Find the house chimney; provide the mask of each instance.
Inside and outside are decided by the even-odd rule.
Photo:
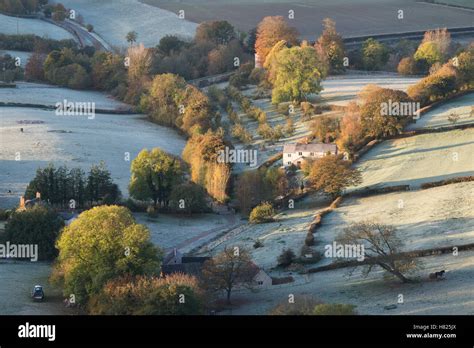
[[[36,192],[36,199],[41,200],[41,193],[40,192]]]

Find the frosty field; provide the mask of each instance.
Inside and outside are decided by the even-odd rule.
[[[0,315],[66,315],[72,313],[62,305],[62,296],[61,292],[47,284],[51,269],[51,264],[40,262],[36,263],[24,262],[10,262],[0,261],[0,277],[1,281],[0,292]],[[45,300],[42,302],[33,302],[30,296],[31,290],[35,285],[42,285],[45,293]]]
[[[73,35],[67,31],[57,26],[47,22],[37,19],[17,18],[0,14],[0,33],[13,35],[20,34],[33,34],[39,36],[57,40],[68,39],[74,39]]]
[[[84,0],[80,1],[72,0],[61,1],[64,5],[75,10],[84,17],[85,23],[91,23],[94,27],[94,31],[98,33],[106,42],[113,46],[122,47],[127,47],[126,34],[131,31],[136,31],[138,35],[138,42],[143,43],[147,47],[153,47],[157,45],[162,37],[166,35],[177,35],[186,38],[190,38],[194,36],[196,24],[183,19],[179,19],[176,13],[161,9],[142,3],[137,0]]]
[[[350,102],[356,99],[360,91],[368,84],[375,84],[381,87],[399,90],[406,91],[409,86],[418,82],[421,78],[413,77],[403,77],[392,74],[382,74],[364,75],[349,74],[345,75],[330,77],[322,82],[323,91],[321,93],[321,100],[329,104],[340,105],[346,105]]]
[[[362,278],[358,269],[351,278],[347,276],[347,270],[343,269],[300,276],[296,282],[255,292],[242,291],[233,295],[234,300],[244,304],[223,314],[242,315],[261,315],[266,313],[276,305],[288,300],[288,294],[295,294],[295,303],[305,296],[327,303],[342,303],[356,305],[356,311],[363,315],[474,315],[474,302],[472,298],[472,289],[474,285],[474,251],[460,252],[456,258],[450,254],[426,257],[421,259],[423,266],[417,273],[412,276],[417,281],[410,284],[403,284],[395,280],[384,280],[382,272],[378,269],[366,278]],[[428,274],[443,269],[447,270],[445,280],[439,281],[428,281]],[[398,296],[401,292],[404,297],[404,304],[397,304]],[[388,305],[396,305],[396,309],[388,310],[383,308]]]
[[[74,90],[46,84],[22,82],[17,82],[17,88],[0,88],[0,102],[9,103],[19,103],[41,105],[54,107],[59,102],[66,100],[69,102],[86,102],[95,103],[95,109],[114,110],[127,110],[131,107],[100,92],[92,91],[84,91]]]
[[[341,206],[323,218],[323,224],[317,231],[315,235],[317,243],[316,249],[323,251],[326,244],[331,244],[340,233],[352,223],[368,220],[375,220],[382,223],[392,225],[398,229],[398,235],[405,244],[404,250],[417,250],[435,247],[452,246],[472,243],[474,239],[474,182],[465,182],[421,190],[386,194],[362,198],[348,198],[344,200]],[[322,263],[329,263],[332,261],[324,258]]]
[[[299,256],[300,250],[303,245],[309,227],[316,213],[328,205],[328,201],[316,195],[311,195],[308,199],[296,203],[294,209],[289,209],[282,212],[275,216],[275,221],[270,223],[251,225],[253,224],[246,224],[237,228],[221,237],[209,243],[205,247],[201,249],[201,252],[215,254],[221,251],[226,247],[232,247],[236,246],[243,247],[249,251],[254,262],[268,272],[273,268],[277,266],[277,257],[281,254],[282,250],[290,248]],[[263,247],[255,248],[253,246],[257,239],[263,243]]]
[[[409,130],[424,128],[436,128],[440,127],[451,126],[452,124],[448,119],[448,117],[453,114],[460,116],[456,124],[457,125],[474,123],[474,111],[472,111],[474,106],[474,93],[470,93],[447,103],[439,106],[423,115],[421,117],[416,123],[411,124],[406,128]]]
[[[175,248],[179,250],[183,253],[187,252],[193,247],[209,238],[213,237],[218,233],[239,223],[235,216],[231,215],[203,214],[195,214],[191,216],[183,215],[159,214],[158,219],[151,219],[145,214],[138,213],[134,215],[138,223],[144,224],[149,228],[152,242],[164,250],[169,251]]]
[[[19,196],[23,194],[28,182],[33,178],[38,167],[45,167],[51,162],[58,166],[65,163],[68,167],[80,167],[87,171],[92,164],[97,164],[103,159],[111,173],[113,179],[119,186],[124,196],[128,195],[127,188],[130,176],[130,163],[125,160],[126,152],[130,153],[131,161],[144,148],[159,147],[165,151],[180,156],[186,141],[176,132],[168,128],[153,124],[144,119],[144,115],[109,115],[97,114],[94,119],[89,119],[85,116],[56,116],[55,112],[28,108],[15,108],[5,107],[0,109],[1,115],[0,122],[1,146],[2,150],[0,154],[0,207],[10,207],[18,203]],[[16,153],[20,154],[21,161],[15,161]],[[21,128],[25,129],[23,133],[19,132]]]
[[[418,187],[423,183],[438,181],[453,177],[474,175],[474,128],[464,130],[454,130],[447,132],[426,134],[388,141],[381,143],[365,154],[357,164],[357,168],[361,171],[363,182],[355,188],[392,186],[408,184],[412,187]]]

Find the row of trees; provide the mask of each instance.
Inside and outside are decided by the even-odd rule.
[[[226,202],[229,198],[228,193],[231,175],[231,163],[219,163],[218,158],[219,152],[224,150],[231,145],[224,140],[224,135],[222,129],[215,131],[209,130],[204,134],[195,134],[189,139],[183,151],[183,159],[187,162],[190,167],[191,180],[201,186],[205,188],[209,195],[220,202]]]
[[[415,52],[410,50],[409,55],[400,60],[397,70],[400,74],[407,75],[426,74],[430,70],[439,68],[453,53],[453,47],[451,41],[450,33],[445,29],[438,29],[426,32],[423,39]]]
[[[41,53],[46,54],[53,50],[60,50],[63,48],[73,48],[77,45],[73,39],[69,39],[57,40],[40,37],[32,34],[28,34],[12,35],[0,33],[0,49],[5,50],[9,50],[26,51],[30,52],[35,51],[40,51]]]
[[[468,90],[474,88],[474,45],[471,45],[468,49],[454,57],[447,63],[414,85],[409,87],[408,92],[411,98],[420,102],[422,106],[426,105],[432,102],[443,99],[461,90]]]
[[[148,91],[142,95],[140,103],[140,109],[147,113],[152,121],[179,129],[190,135],[197,133],[205,133],[208,129],[216,127],[216,116],[211,107],[208,97],[195,87],[186,83],[183,78],[172,74],[164,74],[155,76]]]
[[[117,202],[120,198],[121,194],[117,185],[112,181],[110,173],[103,162],[98,165],[93,165],[90,170],[87,177],[82,169],[78,168],[68,169],[65,165],[57,168],[51,164],[46,167],[38,169],[34,178],[28,185],[25,194],[25,199],[30,199],[35,197],[37,192],[41,193],[41,199],[48,202],[52,205],[62,207],[70,206],[72,200],[75,208],[90,206],[97,204],[111,204]]]
[[[157,46],[153,50],[153,61],[151,71],[152,74],[166,73],[171,73],[179,75],[186,79],[192,79],[233,70],[239,66],[252,58],[249,53],[253,51],[252,40],[253,34],[237,33],[233,26],[226,21],[209,21],[202,23],[197,27],[195,37],[192,42],[187,42],[182,40],[175,36],[169,35],[162,38]]]

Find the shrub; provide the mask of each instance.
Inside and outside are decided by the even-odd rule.
[[[287,136],[291,136],[295,134],[296,129],[294,125],[293,120],[290,118],[288,118],[287,121],[285,128],[284,127],[283,131]]]
[[[294,303],[288,303],[288,301],[285,301],[278,305],[269,312],[270,315],[312,315],[314,309],[316,305],[320,304],[320,301],[315,300],[311,297],[304,296],[296,299]]]
[[[197,279],[192,276],[181,274],[174,274],[164,278],[141,276],[135,277],[125,276],[111,280],[105,284],[101,292],[97,296],[93,296],[88,306],[89,310],[91,314],[109,315],[191,315],[202,314],[203,306],[203,301],[202,292],[199,288]],[[185,301],[180,303],[180,295],[184,295]]]
[[[302,102],[300,105],[301,110],[303,114],[304,117],[305,115],[305,118],[309,118],[314,112],[314,105],[309,102]]]
[[[389,58],[389,51],[387,46],[377,41],[372,38],[368,38],[363,44],[362,51],[362,61],[365,69],[370,70],[380,70],[387,62]]]
[[[354,315],[358,313],[355,310],[355,306],[347,304],[317,304],[314,308],[312,314],[317,315]]]
[[[278,113],[280,113],[286,116],[290,115],[289,114],[290,108],[291,103],[287,102],[283,102],[278,104],[277,109]]]
[[[257,85],[258,85],[265,80],[266,74],[265,70],[262,68],[254,68],[249,76],[249,79],[250,83]]]
[[[11,214],[10,218],[5,226],[5,232],[2,236],[1,241],[4,242],[8,241],[13,244],[38,244],[38,260],[51,260],[58,255],[55,247],[55,243],[61,229],[64,225],[63,220],[52,210],[45,206],[37,205],[32,208],[22,210],[18,210]]]
[[[409,87],[407,92],[412,99],[420,102],[423,107],[431,102],[443,99],[447,97],[456,90],[458,79],[458,72],[452,67],[448,65],[445,65],[434,74],[427,76],[416,84]]]
[[[209,211],[207,200],[206,201],[207,195],[205,190],[203,187],[192,182],[187,183],[174,187],[171,195],[171,207],[179,212],[185,212],[189,214],[194,213],[203,213]]]
[[[252,135],[240,124],[236,124],[236,125],[232,127],[231,132],[232,136],[238,139],[243,143],[246,144],[250,144],[252,141]]]
[[[87,23],[86,28],[88,31],[89,32],[93,32],[94,28],[93,25],[89,24],[88,25]]]
[[[152,205],[149,205],[146,210],[147,216],[153,219],[154,219],[158,217],[158,212],[156,208]]]
[[[398,65],[397,70],[399,74],[404,75],[415,75],[417,72],[417,64],[415,60],[411,57],[407,57],[402,59],[401,59]]]
[[[260,248],[264,246],[263,242],[259,239],[257,240],[256,240],[253,246],[255,249]]]
[[[295,254],[292,249],[283,249],[282,253],[277,257],[278,266],[286,267],[290,265],[294,262],[296,258]]]
[[[442,53],[435,42],[429,41],[431,42],[425,42],[420,45],[414,55],[414,59],[417,61],[423,60],[427,62],[429,66],[437,62],[441,63],[443,60],[443,55]]]
[[[147,206],[144,202],[133,200],[135,199],[129,198],[123,203],[123,207],[124,206],[133,212],[142,212],[140,213],[146,212],[148,207]]]
[[[9,217],[11,213],[11,211],[9,210],[0,209],[0,221],[6,221]]]
[[[264,202],[259,205],[253,209],[250,215],[249,219],[250,223],[258,224],[261,223],[269,222],[273,221],[273,216],[275,215],[275,211],[272,205],[268,202]]]
[[[322,258],[322,254],[319,252],[314,251],[310,246],[304,245],[301,248],[300,252],[300,256],[298,260],[299,263],[304,264],[311,264],[319,262]]]

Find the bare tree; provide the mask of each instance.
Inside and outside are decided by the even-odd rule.
[[[397,230],[393,226],[381,224],[377,222],[369,221],[356,223],[345,229],[343,233],[338,239],[338,243],[348,245],[353,245],[364,244],[365,257],[363,275],[366,276],[373,270],[375,266],[379,266],[387,272],[395,276],[405,283],[411,281],[405,275],[417,268],[416,258],[406,253],[401,253],[403,242],[397,237]],[[349,273],[353,273],[354,269]]]
[[[249,288],[252,286],[253,277],[255,276],[257,267],[251,260],[250,255],[247,250],[237,247],[224,249],[224,251],[205,263],[202,271],[203,287],[207,290],[214,292],[225,291],[226,293],[227,302],[229,305],[232,291],[236,286],[241,286]]]

